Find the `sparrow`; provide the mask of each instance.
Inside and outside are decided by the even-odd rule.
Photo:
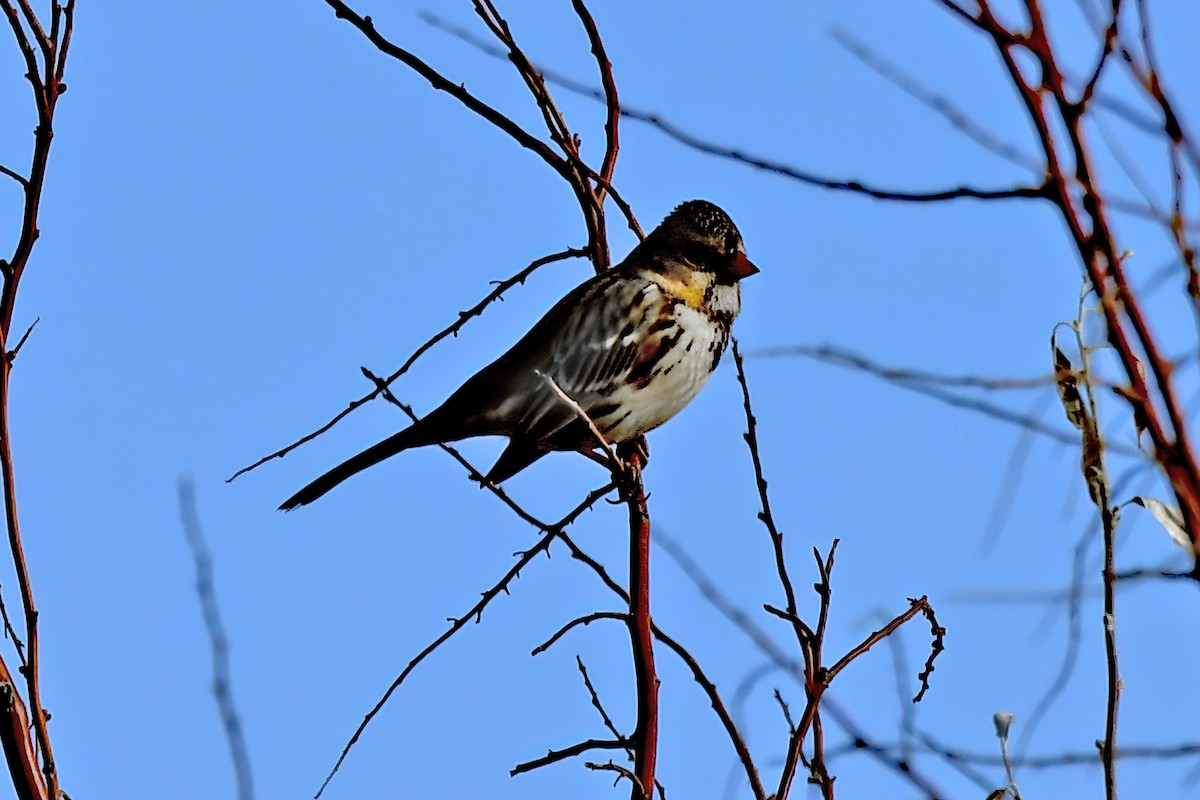
[[[670,420],[696,396],[718,364],[729,340],[732,323],[740,311],[740,280],[760,271],[746,256],[741,235],[727,213],[709,201],[693,200],[676,207],[620,264],[584,282],[561,299],[506,353],[471,377],[440,406],[414,424],[358,454],[310,483],[279,506],[282,511],[311,503],[353,475],[405,449],[485,435],[509,436],[509,443],[484,479],[498,485],[553,450],[591,452],[600,445],[587,422],[553,388],[551,380],[584,411],[609,444],[627,443]]]

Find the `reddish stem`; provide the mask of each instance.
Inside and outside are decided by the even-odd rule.
[[[38,116],[29,174],[23,182],[24,199],[20,232],[12,257],[0,263],[3,288],[0,292],[0,473],[5,509],[5,526],[23,606],[28,652],[21,670],[25,680],[29,711],[28,715],[5,666],[0,672],[0,685],[8,686],[7,715],[1,735],[17,795],[21,798],[57,798],[59,794],[57,774],[47,729],[48,715],[42,706],[39,683],[39,650],[38,619],[28,567],[22,545],[16,505],[16,492],[9,423],[9,387],[12,362],[8,349],[18,286],[39,235],[37,220],[53,134],[53,117],[58,97],[65,91],[62,77],[73,24],[74,1],[52,6],[52,32],[62,38],[49,41],[27,2],[20,5],[45,61],[44,70],[39,70],[34,51],[13,5],[5,0],[0,5],[25,60]],[[40,751],[42,776],[35,776],[39,769],[36,749]],[[9,736],[18,736],[26,741],[9,741]]]
[[[650,611],[650,548],[651,530],[645,494],[640,475],[640,466],[635,462],[627,495],[627,503],[630,514],[630,614],[628,618],[636,680],[637,708],[637,722],[633,737],[635,753],[635,771],[640,783],[635,783],[631,795],[632,800],[647,800],[655,782],[658,730],[658,684],[653,649],[653,627]]]
[[[0,741],[17,796],[22,799],[35,798],[42,800],[48,797],[47,788],[38,767],[38,761],[33,742],[29,734],[29,721],[25,705],[17,690],[7,666],[0,657],[0,718]]]

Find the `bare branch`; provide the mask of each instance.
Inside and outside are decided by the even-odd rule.
[[[900,387],[956,407],[970,410],[1065,444],[1076,445],[1079,439],[1077,433],[1049,425],[1035,416],[1020,414],[984,400],[947,391],[943,387],[988,390],[1020,390],[1052,385],[1054,377],[1050,374],[1025,378],[989,378],[981,376],[934,373],[918,369],[890,367],[878,364],[864,356],[832,345],[796,345],[760,349],[747,354],[746,358],[783,358],[798,356],[867,373]],[[1107,447],[1110,451],[1124,455],[1146,458],[1138,449],[1118,442],[1110,442]]]
[[[0,0],[0,7],[8,19],[19,48],[24,58],[27,70],[26,75],[33,89],[40,119],[42,119],[46,96],[41,81],[35,52],[32,47],[16,8],[12,5],[11,0]]]
[[[216,600],[212,574],[212,559],[206,544],[196,508],[194,484],[190,478],[179,480],[178,491],[181,522],[185,537],[191,550],[196,571],[196,589],[211,650],[213,666],[213,690],[234,769],[238,800],[253,800],[254,792],[250,761],[238,713],[232,696],[227,639]]]
[[[20,351],[34,329],[40,321],[40,315],[29,326],[19,340],[14,348],[5,354],[5,358],[10,364],[14,362]]]
[[[1104,33],[1102,48],[1095,67],[1085,85],[1077,104],[1081,109],[1087,106],[1094,93],[1108,59],[1111,54],[1118,35],[1118,26],[1120,15],[1121,0],[1111,0],[1111,8],[1110,21]]]
[[[610,760],[603,764],[595,762],[585,762],[585,767],[595,771],[608,771],[617,772],[619,777],[613,784],[615,787],[621,778],[627,778],[633,785],[634,796],[649,799],[649,795],[646,791],[642,782],[638,775],[626,768],[616,764]]]
[[[26,708],[5,662],[0,657],[0,711],[4,711],[0,727],[0,740],[17,797],[23,800],[50,800],[44,777],[39,769],[37,753],[32,739],[29,734],[30,725]]]
[[[611,718],[601,703],[598,694],[590,680],[587,670],[581,658],[577,655],[576,660],[583,681],[589,693],[591,702],[599,714],[604,725],[616,739],[628,741],[617,729]],[[635,755],[631,744],[626,744],[626,752],[631,762]]]
[[[24,187],[28,187],[28,180],[23,176],[7,167],[0,165],[0,174],[2,174],[12,178]]]
[[[586,627],[595,621],[606,619],[618,620],[627,622],[629,614],[622,612],[596,612],[578,617],[565,624],[548,639],[531,651],[531,655],[535,656],[547,650],[560,639],[574,628],[581,625]]]
[[[738,162],[747,166],[824,189],[862,194],[878,199],[911,202],[935,202],[960,199],[997,200],[1021,198],[1050,198],[1046,186],[1025,186],[997,189],[982,189],[966,186],[926,192],[914,192],[886,189],[855,180],[833,179],[781,162],[754,155],[697,136],[670,122],[657,113],[635,109],[627,104],[620,107],[621,116],[649,125],[681,144],[698,152]],[[461,28],[449,24],[432,14],[422,13],[424,20],[489,54],[500,57],[504,55]],[[546,80],[568,90],[603,102],[606,98],[600,91],[551,70],[539,68]]]
[[[839,673],[854,660],[865,653],[872,647],[895,632],[899,627],[919,613],[924,613],[929,607],[926,596],[918,599],[910,599],[910,608],[894,618],[881,628],[873,632],[839,659],[826,673],[827,680],[831,681]],[[932,657],[922,680],[921,695],[926,691],[928,673],[932,671]]]
[[[404,64],[430,83],[434,89],[445,92],[492,125],[508,135],[521,146],[537,155],[570,183],[572,179],[568,162],[553,152],[551,148],[522,129],[518,124],[474,96],[460,84],[450,81],[415,55],[395,44],[381,34],[375,27],[371,17],[359,15],[341,0],[325,0],[339,19],[345,19],[356,28],[380,51]]]
[[[400,367],[381,382],[383,387],[388,386],[408,371],[423,354],[443,339],[456,335],[470,319],[480,316],[485,309],[494,302],[501,299],[506,291],[516,285],[523,284],[532,273],[541,267],[554,262],[586,255],[585,249],[570,248],[533,261],[519,272],[508,279],[495,282],[495,288],[474,306],[464,311],[460,311],[455,322],[440,331],[416,349]],[[378,384],[375,390],[353,401],[344,409],[323,425],[288,445],[238,470],[226,479],[227,483],[250,471],[272,460],[284,457],[292,451],[326,432],[359,407],[381,395],[382,389]]]
[[[546,756],[516,765],[510,772],[510,777],[527,772],[576,756],[581,755],[591,750],[602,749],[626,749],[629,745],[629,741],[624,739],[610,740],[591,739],[560,750],[550,750]]]
[[[607,457],[609,466],[614,474],[614,478],[619,477],[624,471],[624,466],[605,437],[584,409],[559,386],[552,376],[535,371],[550,387],[555,395],[576,413],[577,417],[585,423],[601,448],[603,449]]]
[[[38,117],[29,169],[25,178],[6,168],[4,173],[22,183],[24,195],[20,228],[12,255],[0,261],[3,288],[0,292],[0,352],[7,356],[0,360],[0,477],[4,497],[6,534],[22,602],[27,650],[22,656],[16,635],[25,683],[27,709],[9,683],[13,699],[7,702],[8,720],[0,729],[17,731],[36,740],[36,749],[33,742],[5,744],[14,786],[22,798],[58,798],[60,791],[57,771],[48,731],[49,715],[42,702],[40,683],[39,613],[34,601],[32,582],[23,546],[18,516],[15,469],[10,444],[9,392],[13,357],[21,344],[9,349],[15,305],[20,283],[39,235],[38,217],[53,133],[55,103],[64,88],[59,79],[65,66],[65,53],[61,52],[56,67],[51,70],[53,48],[61,45],[47,40],[42,27],[27,0],[19,0],[20,13],[10,0],[0,0],[0,9],[4,12],[27,67],[26,76],[33,90]],[[47,62],[46,77],[39,75],[37,56],[21,20],[22,14]],[[62,49],[70,38],[74,16],[66,15],[54,35],[62,35]],[[41,779],[30,780],[30,772],[36,773],[40,756]],[[17,767],[23,759],[34,759]],[[9,676],[0,676],[1,683]]]
[[[582,0],[572,0],[572,6],[579,17],[587,34],[592,53],[596,60],[604,92],[604,97],[607,113],[605,125],[606,139],[606,148],[600,171],[602,182],[596,189],[597,199],[602,202],[607,186],[611,183],[619,149],[619,138],[618,131],[620,115],[620,106],[613,71],[594,19]]]
[[[654,630],[655,636],[677,655],[691,670],[693,678],[709,698],[710,703],[726,731],[729,738],[745,771],[750,788],[756,800],[766,800],[766,795],[746,743],[720,697],[715,685],[704,673],[692,654],[655,625]]]
[[[1040,174],[1045,167],[1037,159],[1013,145],[1000,140],[982,125],[973,120],[946,98],[931,91],[893,64],[887,61],[848,31],[836,26],[831,32],[832,37],[852,55],[885,79],[917,101],[940,115],[954,127],[982,148],[1016,165]]]
[[[732,348],[739,384],[742,390],[745,414],[747,421],[747,432],[743,437],[750,451],[761,508],[758,517],[765,527],[771,540],[775,556],[777,573],[787,601],[786,611],[792,620],[794,632],[798,642],[803,648],[806,637],[799,618],[795,594],[787,568],[783,548],[783,536],[776,526],[771,512],[767,488],[767,482],[763,474],[756,432],[756,420],[753,414],[748,386],[745,375],[743,359],[740,353],[737,341],[735,337],[732,341]]]
[[[803,685],[805,679],[804,666],[783,651],[769,634],[764,630],[745,612],[737,607],[703,571],[677,542],[659,531],[658,536],[659,543],[685,573],[709,603],[737,627],[771,663],[791,676]],[[887,747],[870,741],[868,733],[860,726],[830,696],[822,699],[823,710],[856,742],[855,748],[867,753],[925,794],[931,800],[941,800],[947,796],[934,786],[931,780],[920,772],[913,763],[893,757]],[[794,733],[794,722],[791,726]]]
[[[611,490],[613,486],[609,485],[593,491],[581,502],[557,523],[543,526],[544,534],[533,547],[520,554],[518,559],[499,581],[482,593],[481,597],[472,607],[459,617],[450,619],[450,627],[413,658],[392,683],[354,731],[332,769],[314,797],[319,798],[339,770],[349,752],[357,742],[366,728],[408,676],[420,663],[471,621],[480,622],[483,612],[491,601],[502,592],[507,593],[509,584],[519,576],[521,570],[538,555],[547,551],[555,538],[580,515]]]

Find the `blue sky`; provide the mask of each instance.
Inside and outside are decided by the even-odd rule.
[[[178,516],[176,481],[193,475],[231,645],[234,686],[261,797],[311,797],[357,723],[404,664],[497,580],[536,534],[434,448],[408,453],[357,477],[315,505],[284,516],[274,507],[316,474],[405,424],[395,409],[374,403],[299,451],[226,485],[231,472],[307,432],[369,389],[358,366],[386,374],[499,280],[541,256],[585,241],[571,193],[547,167],[369,45],[320,1],[244,4],[221,1],[204,5],[81,4],[44,202],[42,236],[19,298],[16,327],[42,319],[14,367],[12,413],[24,534],[42,617],[43,687],[64,788],[75,797],[231,797],[233,784],[210,690],[209,656]],[[832,343],[886,364],[1003,377],[1047,374],[1051,326],[1076,314],[1078,261],[1050,208],[1018,203],[890,204],[813,188],[685,149],[650,127],[626,121],[616,182],[648,229],[683,199],[709,198],[731,213],[763,274],[746,281],[738,324],[775,511],[801,592],[815,579],[809,552],[840,537],[829,648],[840,653],[924,593],[950,634],[916,721],[947,744],[994,754],[993,711],[1014,711],[1018,733],[1058,668],[1067,639],[1066,608],[1030,602],[1066,588],[1075,543],[1096,525],[1071,447],[1035,439],[997,531],[988,529],[1019,430],[832,365],[753,356],[767,347]],[[1033,140],[991,49],[933,2],[758,5],[731,15],[728,3],[597,4],[595,11],[624,100],[708,138],[827,175],[900,188],[1005,187],[1029,174],[981,149],[849,55],[830,34],[841,27],[959,106],[997,137],[1030,151]],[[628,641],[620,625],[592,624],[532,660],[528,651],[575,615],[618,607],[594,577],[554,547],[472,626],[416,671],[359,743],[326,796],[612,797],[610,781],[573,762],[510,780],[513,764],[604,732],[575,670],[578,653],[619,726],[633,727]],[[746,420],[729,358],[691,408],[651,437],[651,518],[786,646],[788,628],[757,610],[781,600],[742,435]],[[1195,738],[1197,609],[1193,585],[1138,585],[1120,592],[1118,626],[1125,682],[1121,742],[1165,745]],[[515,340],[590,268],[573,260],[548,267],[418,363],[394,390],[424,412]],[[663,652],[661,776],[670,797],[721,797],[734,754],[683,666]],[[728,697],[765,661],[658,548],[653,569],[655,621],[690,647]],[[540,122],[514,71],[419,20],[423,4],[358,5],[386,34],[532,129]],[[1031,752],[1089,751],[1104,729],[1099,595],[1087,594],[1078,671],[1031,744]],[[501,7],[534,61],[592,83],[595,67],[569,3],[504,3]],[[879,648],[838,678],[831,695],[881,742],[895,741],[901,709],[888,649]],[[556,520],[605,477],[584,458],[558,454],[505,485],[531,512]],[[769,784],[783,755],[787,732],[770,694],[776,686],[799,707],[803,690],[777,671],[749,684],[735,710]],[[1189,120],[1200,115],[1186,88],[1200,81],[1196,9],[1179,3],[1154,8],[1161,60]],[[0,46],[1,164],[23,166],[33,120],[16,49]],[[576,540],[617,574],[624,574],[624,510],[601,503],[576,526]],[[1121,763],[1121,780],[1146,796],[1185,797],[1195,792],[1194,761]],[[1162,531],[1130,510],[1121,524],[1120,565],[1180,564]],[[831,764],[844,797],[912,795],[870,759],[852,754]],[[1142,283],[1171,255],[1157,226],[1123,217],[1119,229]],[[1099,769],[1017,773],[1029,796],[1098,796]],[[1156,293],[1150,306],[1173,353],[1195,347],[1194,322],[1174,284]],[[589,158],[602,151],[603,109],[587,99],[556,93]],[[1085,65],[1093,48],[1072,2],[1050,6],[1065,50]],[[1161,150],[1110,118],[1105,122],[1162,191]],[[1050,390],[996,399],[1066,429]],[[987,794],[934,759],[921,762],[952,797]],[[927,643],[919,624],[903,635],[909,696]],[[15,232],[16,185],[0,185],[0,237]],[[475,464],[489,465],[503,445],[491,439],[462,445]],[[1133,442],[1121,405],[1105,402],[1114,441]],[[439,4],[436,12],[459,25],[477,26],[468,4]],[[1106,156],[1107,184],[1129,198],[1138,194]],[[614,255],[629,251],[632,235],[611,224]],[[1197,385],[1194,364],[1179,377],[1189,392]],[[1128,492],[1164,495],[1153,479]],[[1094,542],[1085,569],[1098,575]]]

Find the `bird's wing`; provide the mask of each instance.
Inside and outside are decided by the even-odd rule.
[[[618,267],[593,278],[566,295],[512,348],[465,383],[444,404],[458,418],[487,421],[481,425],[491,432],[507,434],[524,445],[558,449],[547,440],[568,425],[579,422],[578,414],[557,395],[545,379],[549,377],[590,415],[603,404],[614,386],[627,379],[648,358],[647,346],[667,304],[662,291],[651,279],[639,279]]]
[[[582,403],[595,393],[605,393],[611,383],[624,377],[632,367],[650,326],[660,315],[662,293],[657,284],[647,280],[625,280],[612,283],[588,302],[581,303],[558,332],[543,372],[551,376],[566,393]]]
[[[665,303],[662,291],[653,281],[627,278],[596,285],[594,291],[584,296],[564,317],[550,339],[548,348],[536,369],[544,376],[551,377],[556,385],[591,416],[605,404],[614,387],[627,380],[645,358],[647,349],[663,317]],[[535,400],[528,405],[518,430],[534,441],[545,442],[569,424],[578,421],[578,413],[564,402],[543,377],[534,388]]]

